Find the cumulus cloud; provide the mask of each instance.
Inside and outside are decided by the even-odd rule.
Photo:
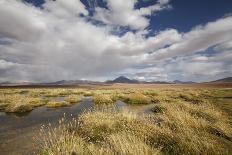
[[[144,16],[151,16],[152,14],[162,10],[165,9],[171,8],[170,4],[168,6],[169,0],[158,0],[157,4],[148,7],[137,9],[135,9],[135,4],[139,1],[137,0],[108,0],[106,1],[107,3],[108,9],[99,7],[96,8],[96,13],[94,16],[94,18],[108,24],[119,26],[128,26],[133,29],[145,29],[149,24],[149,20]]]
[[[126,1],[118,0],[107,0],[107,11],[103,8],[97,8],[94,15],[90,16],[88,10],[84,4],[77,0],[58,0],[54,1],[46,0],[44,4],[39,8],[19,0],[1,0],[0,6],[0,81],[25,81],[44,82],[62,80],[88,79],[95,80],[105,80],[121,74],[130,76],[131,78],[144,79],[151,81],[156,80],[192,79],[196,81],[198,77],[202,80],[207,79],[212,76],[217,77],[222,76],[231,75],[231,47],[232,17],[228,16],[206,24],[206,25],[196,27],[189,32],[183,33],[171,28],[160,31],[153,35],[146,28],[149,24],[149,17],[144,17],[171,7],[168,0],[160,0],[155,4],[146,8],[134,9],[137,0],[130,0]],[[129,31],[120,36],[112,33],[115,26],[122,26],[134,28],[136,31]],[[195,52],[204,51],[213,45],[214,55],[199,54]],[[106,25],[97,25],[92,22],[92,18],[98,19],[106,23]],[[102,18],[100,18],[101,11],[103,11]],[[210,74],[204,74],[206,70]],[[126,20],[129,15],[130,19]]]
[[[0,0],[0,17],[1,15],[0,22],[1,20],[0,29],[0,33],[1,37],[7,37],[16,39],[22,41],[27,41],[34,40],[43,33],[43,32],[46,28],[46,27],[45,23],[40,19],[43,17],[42,12],[35,8],[31,6],[29,6],[25,4],[20,1],[11,0],[7,1],[6,0],[2,0],[1,2]]]
[[[80,14],[87,15],[88,15],[88,11],[86,10],[84,5],[79,1],[75,0],[58,0],[56,1],[46,0],[44,6],[43,4],[44,9],[53,14],[59,17],[67,18],[80,15]]]
[[[194,28],[194,29],[187,33],[183,34],[182,39],[178,42],[166,48],[164,48],[154,52],[151,56],[151,59],[157,60],[162,59],[168,58],[181,55],[183,54],[187,54],[202,51],[204,51],[210,47],[227,41],[232,40],[232,18],[231,16],[229,17],[223,18],[216,21],[207,23],[205,26],[198,26]]]

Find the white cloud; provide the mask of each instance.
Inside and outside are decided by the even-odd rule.
[[[43,6],[44,8],[44,9],[57,16],[63,18],[70,18],[70,16],[72,17],[77,16],[81,14],[86,15],[88,15],[88,11],[86,10],[84,5],[78,0],[55,0],[57,1],[46,0],[46,4],[45,2]]]
[[[4,37],[6,36],[7,37],[16,39],[22,41],[28,41],[35,40],[44,32],[46,28],[46,24],[42,21],[41,20],[43,16],[42,12],[37,9],[34,8],[34,7],[23,4],[21,1],[11,0],[2,0],[0,3],[0,17],[1,15],[0,22],[1,20],[0,29],[0,35]]]
[[[151,6],[143,8],[137,9],[134,8],[136,3],[139,1],[137,0],[106,0],[108,8],[108,9],[103,8],[99,7],[96,8],[96,13],[94,16],[94,18],[103,22],[107,24],[119,26],[128,26],[132,28],[133,29],[145,29],[149,24],[149,20],[144,16],[150,16],[154,13],[171,7],[169,4],[168,6],[169,0],[160,0],[155,4]]]
[[[208,23],[204,26],[199,26],[195,28],[189,32],[184,34],[183,35],[182,39],[178,42],[171,45],[170,47],[164,48],[154,52],[150,57],[151,61],[153,60],[157,60],[164,59],[187,54],[206,50],[210,47],[224,42],[227,41],[232,40],[232,16],[224,18],[217,20],[218,21]]]
[[[132,78],[151,80],[174,80],[174,78],[189,79],[197,80],[198,77],[202,80],[212,77],[230,76],[231,72],[231,41],[232,17],[229,16],[196,28],[187,33],[181,33],[174,29],[167,29],[159,32],[151,37],[149,30],[144,29],[149,23],[149,19],[143,16],[160,11],[168,7],[168,0],[163,0],[152,6],[138,10],[134,9],[135,0],[121,1],[107,0],[110,10],[107,20],[112,20],[106,26],[98,26],[87,20],[81,14],[88,16],[88,12],[85,7],[80,1],[68,0],[46,1],[41,9],[18,0],[1,0],[0,6],[0,81],[53,81],[67,79],[81,79],[104,80],[120,74],[128,75]],[[130,31],[120,36],[112,34],[112,24],[118,26],[130,26],[140,30],[134,32]],[[216,55],[212,56],[193,54],[199,51],[203,51],[209,47],[215,46]],[[135,19],[112,21],[113,16],[124,17],[121,13],[130,14],[131,12]],[[178,58],[172,59],[177,56]]]
[[[11,68],[13,65],[14,67],[14,63],[5,61],[6,60],[0,60],[0,70],[3,70]]]

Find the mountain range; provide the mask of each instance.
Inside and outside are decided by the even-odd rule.
[[[28,82],[16,83],[6,82],[0,83],[0,86],[4,86],[25,85],[40,85],[44,86],[48,85],[55,86],[68,86],[84,84],[98,85],[99,84],[109,84],[120,83],[137,84],[192,84],[196,82],[188,81],[184,81],[176,80],[171,82],[161,81],[140,81],[135,79],[131,79],[127,77],[123,76],[119,76],[113,80],[109,80],[104,82],[95,81],[81,80],[63,80],[54,82],[46,83],[32,83]],[[232,77],[226,77],[228,78],[219,79],[214,81],[206,82],[204,83],[232,83]]]
[[[226,78],[220,79],[213,81],[210,82],[212,83],[232,83],[232,77],[228,77]]]

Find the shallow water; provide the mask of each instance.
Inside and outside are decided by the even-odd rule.
[[[74,117],[78,117],[81,113],[94,107],[94,104],[91,97],[84,97],[81,102],[69,107],[55,108],[48,108],[44,106],[36,108],[32,111],[28,113],[20,114],[7,114],[3,112],[0,112],[0,155],[21,155],[33,154],[38,148],[35,143],[34,137],[38,137],[39,130],[41,125],[50,123],[55,125],[59,119],[63,117],[65,112],[65,118],[70,119]],[[116,101],[115,107],[118,109],[126,108],[135,112],[141,113],[148,113],[152,105],[134,106],[130,106],[125,103],[121,101]],[[54,99],[57,100],[62,101],[63,97]]]
[[[66,114],[66,118],[68,119],[72,117],[75,117],[79,115],[84,111],[92,108],[94,104],[93,103],[91,97],[85,97],[81,102],[69,107],[57,108],[46,108],[45,106],[36,108],[31,112],[23,115],[11,114],[6,114],[2,112],[0,114],[0,155],[7,155],[32,154],[35,149],[37,148],[33,142],[33,137],[37,135],[41,125],[43,124],[54,123]]]

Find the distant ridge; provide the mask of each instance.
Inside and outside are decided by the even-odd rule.
[[[208,82],[211,83],[232,83],[232,77],[228,77],[227,78],[219,79],[214,81]]]
[[[193,84],[196,82],[188,81],[184,81],[176,80],[172,82],[160,81],[149,81],[151,82],[145,81],[140,81],[135,79],[131,79],[127,77],[123,76],[119,76],[113,80],[109,80],[105,82],[94,81],[82,80],[64,80],[53,82],[36,83],[28,82],[23,82],[15,83],[7,81],[5,82],[0,83],[0,86],[71,86],[86,85],[84,84],[91,85],[97,85],[112,84],[116,83],[141,84]],[[210,84],[211,83],[213,84],[232,83],[232,77],[228,77],[226,78],[220,79],[213,81],[207,82],[203,82],[202,84],[206,83]],[[202,83],[197,83],[200,84]]]

